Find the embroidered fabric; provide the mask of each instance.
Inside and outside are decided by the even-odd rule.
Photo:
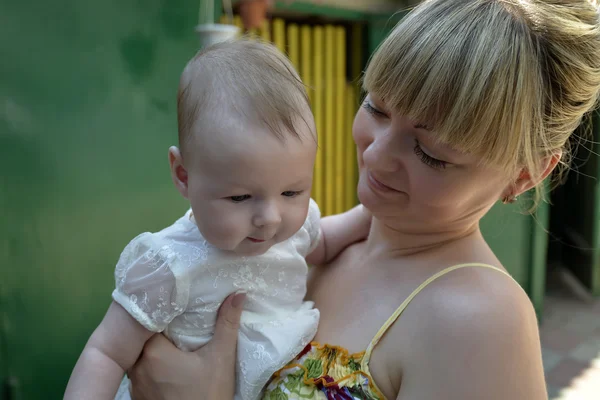
[[[142,233],[131,241],[122,253],[115,270],[116,288],[111,296],[148,330],[163,333],[179,348],[186,351],[194,351],[209,341],[213,334],[218,308],[228,295],[239,290],[247,291],[247,298],[241,320],[238,349],[236,400],[253,400],[258,398],[272,374],[293,359],[314,337],[320,315],[311,302],[304,302],[308,269],[305,258],[317,245],[320,239],[320,212],[316,203],[311,199],[307,218],[301,229],[291,238],[273,246],[262,256],[242,257],[219,250],[204,240],[188,212],[172,225],[157,233]],[[121,400],[129,397],[125,379],[117,398]]]

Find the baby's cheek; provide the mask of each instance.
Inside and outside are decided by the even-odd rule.
[[[290,236],[297,232],[303,225],[306,220],[308,214],[307,210],[302,207],[296,207],[289,211],[291,212],[288,215],[286,227],[287,232]]]
[[[249,233],[245,232],[248,223],[244,219],[244,217],[238,213],[228,212],[215,217],[214,219],[219,235],[229,241],[238,241],[244,238]]]
[[[195,213],[195,218],[201,234],[208,242],[217,247],[225,250],[231,245],[232,239],[231,235],[230,218],[226,213],[221,213],[218,209],[208,207],[198,210],[201,212]]]

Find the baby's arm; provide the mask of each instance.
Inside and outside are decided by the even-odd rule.
[[[323,218],[320,220],[322,233],[319,243],[313,252],[306,257],[307,264],[320,265],[326,264],[332,260],[343,250],[350,245],[367,237],[370,229],[372,215],[362,205],[358,205],[350,210],[343,213]]]
[[[136,362],[146,342],[154,333],[146,329],[132,317],[118,303],[112,302],[102,322],[96,329],[87,343],[72,373],[64,396],[64,400],[101,399],[113,400],[125,372]]]

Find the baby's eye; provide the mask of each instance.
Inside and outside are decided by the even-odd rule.
[[[233,196],[229,197],[230,200],[235,203],[239,203],[249,199],[252,197],[249,195],[241,195],[239,196]]]
[[[301,194],[303,192],[301,191],[286,191],[282,193],[283,196],[288,197],[295,197]]]

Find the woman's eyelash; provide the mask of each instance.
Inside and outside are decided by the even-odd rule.
[[[447,162],[434,158],[425,153],[418,142],[415,138],[415,144],[414,151],[416,155],[420,158],[423,163],[435,169],[445,169],[447,165]]]
[[[445,169],[448,163],[444,161],[434,158],[425,153],[418,142],[415,138],[415,143],[414,150],[415,154],[420,158],[423,163],[435,169]],[[366,111],[375,116],[387,116],[382,112],[372,106],[369,101],[365,101],[362,106]],[[416,124],[414,128],[421,129],[425,129],[430,130],[427,126],[423,124]]]
[[[369,101],[365,101],[362,106],[366,111],[375,116],[386,116],[384,115],[386,114],[381,111],[372,106]]]

